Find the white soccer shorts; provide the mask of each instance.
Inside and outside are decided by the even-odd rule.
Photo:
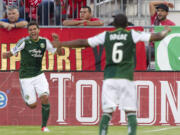
[[[43,73],[39,75],[31,78],[26,78],[20,79],[21,91],[22,96],[25,102],[30,105],[31,104],[35,103],[37,101],[36,92],[39,98],[40,97],[43,95],[49,95],[49,85],[47,81],[46,77],[44,73]]]
[[[136,111],[137,109],[137,94],[135,86],[133,81],[130,81],[126,79],[108,79],[103,81],[102,96],[102,106],[103,112],[110,113],[114,112],[117,106],[120,110],[129,111]]]

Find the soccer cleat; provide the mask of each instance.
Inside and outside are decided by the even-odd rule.
[[[50,132],[50,130],[46,127],[42,127],[41,130],[43,132]]]

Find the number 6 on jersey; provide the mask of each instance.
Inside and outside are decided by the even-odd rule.
[[[112,54],[112,61],[115,63],[120,63],[122,61],[123,57],[123,51],[117,47],[119,47],[124,45],[120,42],[118,42],[114,44]]]

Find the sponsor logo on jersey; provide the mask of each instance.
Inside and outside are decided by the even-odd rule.
[[[41,50],[33,49],[34,50],[29,50],[29,53],[32,55],[30,56],[37,57],[42,57],[44,55],[41,54]]]
[[[2,91],[0,91],[0,109],[1,109],[7,106],[7,103],[8,99],[6,93],[5,93]]]
[[[45,48],[45,44],[43,43],[41,43],[40,46],[41,48]]]

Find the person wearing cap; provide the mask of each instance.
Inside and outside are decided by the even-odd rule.
[[[9,31],[13,29],[14,28],[25,28],[23,27],[27,26],[28,22],[23,19],[24,18],[19,18],[19,12],[17,7],[15,6],[8,6],[7,11],[7,18],[1,19],[0,20],[0,27],[3,28],[7,29]]]
[[[174,7],[173,3],[160,1],[153,1],[149,3],[150,14],[151,18],[151,25],[165,25],[174,26],[175,24],[174,22],[168,19],[167,20],[168,11],[169,13],[169,8],[173,8]]]
[[[113,24],[116,30],[112,31],[106,31],[94,36],[87,39],[80,39],[72,41],[63,42],[59,42],[57,48],[58,54],[62,55],[61,54],[61,47],[77,48],[86,47],[91,47],[93,48],[99,45],[103,45],[105,49],[106,55],[106,65],[104,71],[104,79],[102,89],[102,108],[103,112],[100,123],[99,130],[99,135],[106,135],[108,130],[109,121],[111,120],[112,114],[116,109],[117,106],[120,109],[125,111],[128,121],[128,135],[136,135],[136,129],[137,123],[136,119],[137,103],[137,93],[133,79],[133,75],[135,63],[134,58],[135,53],[136,43],[140,41],[155,41],[163,39],[171,30],[167,25],[163,31],[157,33],[137,32],[135,30],[127,31],[126,28],[128,25],[128,21],[126,16],[122,14],[117,14],[114,18]],[[55,40],[58,41],[60,40]]]
[[[168,11],[169,13],[169,8],[173,8],[174,7],[173,3],[160,1],[153,1],[149,3],[149,7],[151,19],[151,25],[156,26],[163,25],[174,26],[175,24],[174,22],[168,19],[167,20]],[[154,43],[152,42],[148,45],[150,46],[146,46],[147,52],[147,63],[149,67],[149,61],[154,61],[155,57],[155,52]],[[151,29],[149,30],[152,32],[155,30]],[[150,57],[149,55],[150,53]]]

